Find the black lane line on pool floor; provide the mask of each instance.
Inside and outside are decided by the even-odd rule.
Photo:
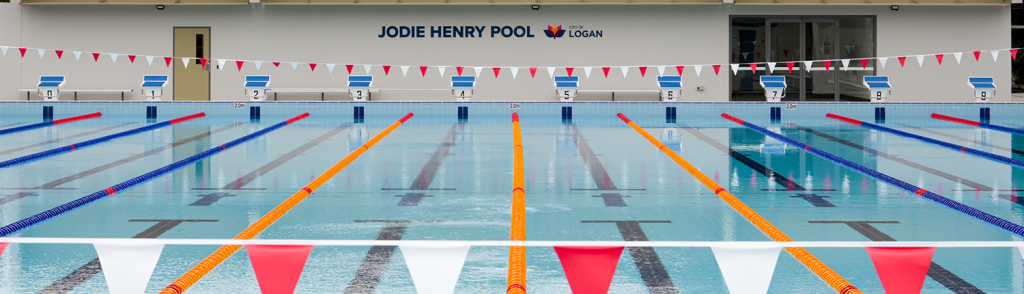
[[[780,176],[770,168],[763,165],[743,154],[717,141],[703,133],[683,123],[677,123],[677,125],[704,142],[729,155],[730,157],[752,169],[768,179],[776,181],[777,184],[787,187],[785,190],[777,189],[762,189],[762,191],[811,191],[797,183],[785,177]],[[792,198],[800,198],[805,200],[816,207],[835,207],[835,205],[823,198],[827,198],[830,196],[821,196],[814,194],[797,194],[797,196],[789,196]],[[835,191],[835,189],[815,189],[812,191]]]
[[[630,254],[641,275],[641,277],[651,294],[678,294],[679,292],[674,284],[663,263],[653,247],[629,247]],[[640,224],[643,223],[671,223],[671,221],[658,221],[654,220],[632,221],[605,221],[593,220],[591,221],[582,221],[582,223],[615,223],[623,237],[624,241],[649,241]]]
[[[909,128],[920,131],[936,135],[959,140],[965,142],[998,149],[1010,152],[1019,155],[1024,155],[1024,151],[1008,148],[987,143],[983,142],[979,142],[971,139],[948,134],[914,126],[909,125],[901,123],[897,123],[898,126]]]
[[[787,125],[826,139],[832,141],[887,159],[907,166],[912,168],[938,176],[954,182],[958,182],[968,186],[973,187],[979,191],[992,191],[993,189],[986,185],[965,179],[907,160],[896,156],[892,156],[884,152],[874,149],[843,139],[792,123]]]
[[[70,292],[76,287],[90,279],[102,271],[101,263],[98,257],[89,262],[40,291],[36,294],[62,294]],[[219,220],[191,219],[133,219],[128,222],[157,222],[154,225],[133,237],[134,238],[156,238],[184,222],[216,222]]]
[[[938,282],[951,291],[958,294],[982,294],[986,293],[933,261],[930,265],[928,270],[927,275]],[[872,223],[891,224],[898,224],[898,221],[809,221],[809,223],[818,224],[845,224],[859,233],[873,241],[898,241],[870,224]]]
[[[31,188],[21,188],[24,189],[42,189],[47,190],[74,189],[76,188],[58,188],[60,185],[86,177],[142,158],[153,155],[172,148],[208,137],[214,134],[242,125],[244,123],[236,123],[212,131],[201,134],[153,149],[119,160],[97,167],[59,179]]]
[[[372,294],[378,285],[381,277],[386,270],[397,246],[372,246],[364,260],[359,267],[354,278],[349,283],[344,292],[346,294],[355,294],[359,293]],[[384,223],[385,227],[381,231],[376,240],[401,240],[409,225],[415,223],[432,223],[441,221],[418,221],[396,220],[356,220],[357,223]]]
[[[614,183],[608,174],[606,169],[597,157],[596,153],[592,149],[584,136],[574,123],[565,123],[568,132],[576,137],[577,149],[582,159],[590,172],[598,191],[622,191]],[[619,193],[600,193],[602,194],[592,196],[602,198],[605,206],[616,207],[626,207],[627,205],[623,199],[630,196]],[[628,189],[630,190],[645,191],[645,189]],[[592,189],[571,189],[574,190],[585,190],[592,191]]]
[[[408,189],[392,189],[382,188],[382,190],[428,190],[430,185],[446,159],[450,154],[452,149],[455,144],[455,137],[462,133],[465,126],[465,122],[459,122],[452,126],[449,132],[421,170],[419,174]],[[395,197],[401,197],[398,206],[418,206],[424,197],[433,197],[433,195],[427,195],[421,192],[410,192],[403,195],[395,195]],[[444,189],[447,190],[456,190],[454,189]]]
[[[318,145],[350,127],[350,124],[345,124],[335,128],[320,136],[281,156],[234,181],[227,184],[220,188],[192,188],[192,190],[265,190],[265,188],[244,189],[244,186],[254,181],[260,177]],[[201,204],[202,199],[189,206],[208,206],[223,197],[219,197],[205,205]],[[220,196],[236,196],[234,195],[224,195],[225,193],[212,193],[208,195],[198,195],[202,197],[216,194]]]
[[[28,149],[44,146],[53,143],[72,139],[97,133],[127,126],[136,123],[125,123],[117,125],[85,132],[61,138],[51,140],[35,144],[29,145],[24,146],[11,149],[0,152],[0,155],[4,155]]]
[[[1,205],[21,199],[26,197],[33,196],[39,196],[39,194],[38,193],[28,192],[20,192],[13,194],[5,195],[2,197],[0,197],[0,205]]]

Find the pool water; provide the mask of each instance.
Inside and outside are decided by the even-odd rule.
[[[475,117],[465,121],[427,116],[413,118],[378,143],[259,236],[265,239],[509,240],[513,162],[511,117]],[[521,119],[525,161],[527,240],[771,241],[768,237],[636,132],[614,117],[565,121],[527,115]],[[640,125],[796,241],[1019,241],[1006,231],[781,143],[719,117],[709,116],[668,123],[643,120]],[[231,238],[399,117],[369,118],[364,122],[316,115],[146,183],[19,232],[19,237],[146,238]],[[0,220],[6,225],[193,155],[286,119],[269,117],[256,121],[206,117],[0,170]],[[739,117],[846,159],[1022,225],[1024,202],[1016,196],[1024,181],[1024,171],[1011,166],[910,139],[828,119],[788,118],[774,123],[764,116]],[[0,293],[106,293],[106,285],[91,245],[11,244],[0,257]],[[412,293],[416,292],[399,250],[390,247],[326,246],[313,249],[295,293]],[[621,256],[609,293],[729,293],[710,248],[628,248]],[[1024,267],[1019,251],[1008,248],[938,248],[923,293],[1024,293]],[[147,125],[149,121],[123,117],[102,118],[0,136],[0,161]],[[1018,159],[1024,159],[1024,139],[1004,133],[943,122],[889,119],[885,126]],[[501,293],[506,286],[508,248],[475,246],[469,253],[456,293]],[[860,248],[807,249],[865,293],[884,293],[869,256]],[[260,292],[244,248],[189,289],[189,293],[256,293]],[[571,293],[553,248],[529,247],[527,288],[532,293]],[[830,293],[833,289],[786,252],[781,253],[769,293]],[[218,247],[170,245],[165,248],[146,293],[159,291]],[[0,127],[39,122],[24,117],[0,117]],[[1017,128],[1024,120],[1007,118],[991,123]]]

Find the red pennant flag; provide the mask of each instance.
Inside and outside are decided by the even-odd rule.
[[[98,59],[101,54],[99,53],[92,53],[95,62],[98,62]]]
[[[309,255],[314,246],[310,245],[244,245],[248,254],[260,287],[261,293],[266,294],[277,294],[294,293],[296,285]]]
[[[783,50],[784,56],[788,57],[789,50]]]
[[[866,67],[869,61],[869,59],[861,59],[860,61],[862,65],[863,69],[866,69]]]
[[[720,72],[721,65],[712,65],[713,68],[715,72],[716,76],[719,75],[719,70]]]
[[[887,294],[920,293],[934,253],[935,247],[864,247],[874,264],[884,289]]]
[[[976,61],[980,61],[980,57],[981,51],[973,51],[974,56],[976,57]],[[24,51],[22,54],[24,55]]]
[[[464,67],[460,66],[457,66],[456,68],[458,76],[461,77],[462,73],[463,73]]]
[[[23,59],[26,53],[27,49],[28,48],[19,48],[20,54],[21,52],[21,56]]]
[[[238,71],[241,71],[241,69],[244,63],[244,61],[238,60],[240,61],[236,61],[236,63]]]
[[[354,65],[346,65],[346,68],[349,75],[351,75],[352,70]]]
[[[423,77],[425,77],[426,72],[428,68],[428,66],[420,66],[420,69]]]
[[[205,70],[207,63],[208,59],[206,58],[200,58],[201,64],[203,69],[204,68]],[[131,58],[129,59],[133,59],[135,58]]]
[[[535,78],[535,74],[537,70],[537,68],[535,67],[530,67],[529,70],[531,74],[531,78]]]
[[[828,72],[832,61],[830,60],[826,60],[824,61],[823,61],[825,68],[826,72]]]
[[[169,67],[171,66],[171,63],[173,59],[173,57],[164,57],[165,62],[168,68]]]
[[[315,63],[309,63],[311,70],[311,71],[315,71],[315,68],[317,64]]]
[[[0,243],[0,256],[2,256],[2,254],[5,248],[9,243]]]
[[[754,54],[756,54],[757,58],[760,58],[762,52],[758,51]]]
[[[58,57],[58,59],[61,59],[62,55],[64,51],[62,50],[55,50],[55,52]]]
[[[383,68],[385,72],[386,77],[387,76],[391,67],[390,65],[384,65]]]
[[[639,67],[642,77],[646,76],[645,75],[645,74],[647,67]]]
[[[794,66],[794,62],[787,62],[786,64],[789,70],[789,73],[792,73]]]
[[[678,74],[681,76],[684,70],[685,66],[676,66]]]
[[[607,78],[610,70],[610,67],[602,67],[602,71],[603,71],[605,77]]]
[[[587,247],[555,246],[554,249],[559,258],[572,292],[577,294],[608,293],[613,276],[624,247]]]
[[[757,64],[750,64],[750,69],[751,67],[752,72],[755,72],[756,74]]]
[[[566,67],[566,72],[567,70],[568,76],[572,77],[572,73],[574,69],[573,67]]]
[[[128,57],[132,64],[133,62],[134,64],[134,61],[136,57],[136,55],[128,55]],[[204,63],[205,64],[205,60]],[[205,65],[203,66],[205,67]],[[59,54],[58,55],[59,57]]]
[[[939,65],[943,64],[942,63],[942,62],[944,55],[942,54],[939,54],[935,55],[935,56],[937,60]]]
[[[281,62],[272,62],[272,63],[275,67],[279,67],[280,63]]]
[[[906,58],[907,57],[898,57],[898,59],[901,65],[901,67],[904,67],[905,62]]]
[[[497,78],[500,72],[501,68],[499,67],[493,67],[492,70],[496,78]]]
[[[1012,59],[1015,60],[1016,58],[1016,56],[1018,49],[1010,49],[1009,51],[1011,54]]]

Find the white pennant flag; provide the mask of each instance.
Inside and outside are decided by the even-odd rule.
[[[119,54],[108,54],[111,56],[113,64],[114,63],[116,63],[117,58]]]
[[[664,66],[658,66],[657,68],[659,72],[659,76],[664,75],[664,72],[666,67]]]
[[[699,77],[702,69],[703,65],[694,65],[693,67],[695,70],[697,77]]]
[[[6,56],[7,50],[8,52],[9,47],[5,46],[0,46],[0,51],[2,51],[2,55],[5,56]]]
[[[804,61],[805,66],[808,71],[809,71],[813,63],[813,61]]]
[[[749,55],[749,53],[743,53],[741,54],[743,59],[746,60]]]
[[[999,53],[1000,50],[992,50],[991,53],[994,60],[995,61],[997,61]]]
[[[734,74],[734,75],[738,74],[738,72],[739,64],[730,64],[730,67]]]
[[[149,66],[152,66],[152,62],[154,59],[154,57],[152,56],[145,56],[145,57],[147,60]]]
[[[79,61],[81,54],[81,52],[75,51],[73,51],[73,53],[76,59],[76,61]]]
[[[443,77],[444,77],[444,73],[446,69],[446,67],[444,66],[440,66],[438,67],[440,75]]]
[[[259,71],[262,63],[262,61],[253,61],[254,64],[257,70],[258,71]]]
[[[510,67],[510,69],[514,80],[516,78],[519,67]]]
[[[190,62],[191,58],[182,58],[183,63],[185,68],[187,69],[187,68],[189,64],[189,60]]]
[[[45,49],[37,49],[37,50],[39,54],[40,58],[43,58],[45,53]]]
[[[769,71],[769,74],[773,73],[774,69],[775,69],[777,63],[775,62],[767,62]]]
[[[550,78],[552,78],[552,80],[556,69],[555,67],[547,67],[547,70],[549,73]]]
[[[224,59],[217,59],[218,66],[219,70],[223,71],[226,60]],[[152,58],[153,57],[147,57],[151,64]]]
[[[954,56],[958,64],[962,63],[961,62],[962,54],[964,53],[960,52],[958,53],[953,53]]]
[[[925,56],[923,55],[918,55],[914,57],[916,58],[918,62],[920,67],[923,67],[923,64]]]
[[[848,67],[851,60],[849,59],[842,59],[840,60],[844,71],[848,70]]]
[[[365,65],[363,66],[365,71],[367,75],[370,75],[370,72],[372,68],[372,65]]]
[[[292,62],[290,63],[293,68],[293,70],[296,70],[298,65],[298,63],[294,62]]]
[[[879,63],[883,69],[884,69],[888,58],[886,57],[879,57],[878,59]]]
[[[145,291],[163,248],[164,244],[146,245],[98,244],[93,244],[99,258],[108,289],[111,294],[137,294]]]
[[[584,67],[584,69],[586,77],[588,80],[591,73],[593,68],[591,67]]]
[[[620,69],[622,72],[624,78],[626,78],[628,73],[629,67],[620,67]]]
[[[767,293],[777,262],[781,247],[758,248],[711,247],[730,293]]]
[[[407,76],[407,71],[408,73],[409,66],[400,66],[401,69],[403,74],[403,77]]]
[[[475,72],[476,77],[479,77],[483,69],[483,67],[473,67],[473,68]]]
[[[465,262],[470,246],[421,245],[423,246],[399,246],[408,268],[418,294],[449,294],[453,293]]]
[[[327,64],[328,70],[329,68],[329,73],[333,73],[333,69],[334,69],[336,65],[334,64]]]

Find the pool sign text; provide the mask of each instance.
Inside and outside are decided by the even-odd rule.
[[[505,26],[382,26],[377,38],[496,38],[500,37],[507,38],[536,38],[535,31],[531,26],[515,25],[517,26],[509,25]],[[566,26],[566,30],[560,25],[549,25],[543,30],[544,36],[554,39],[563,37],[574,38],[598,38],[603,37],[603,30],[584,30],[582,25]]]

